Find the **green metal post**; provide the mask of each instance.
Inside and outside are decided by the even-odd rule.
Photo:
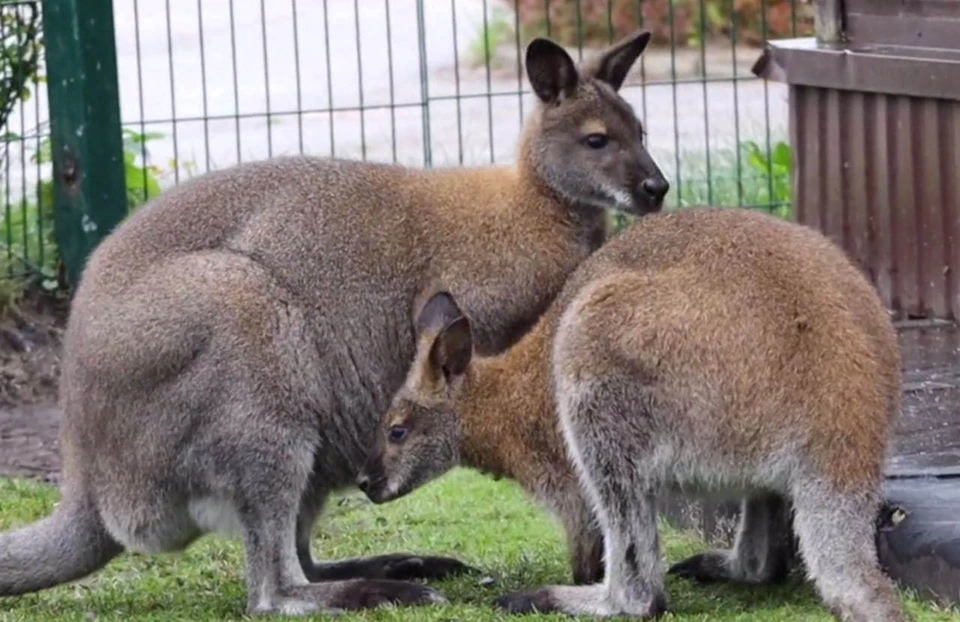
[[[69,283],[76,286],[88,256],[97,245],[126,215],[127,209],[112,0],[43,0],[43,13],[54,181],[55,234]]]

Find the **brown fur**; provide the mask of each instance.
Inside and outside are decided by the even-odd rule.
[[[899,354],[895,331],[872,286],[833,243],[810,229],[744,210],[700,209],[647,217],[604,246],[574,272],[539,324],[506,354],[470,361],[470,323],[452,298],[423,310],[437,315],[429,323],[443,328],[423,333],[409,378],[381,423],[381,434],[363,475],[371,498],[379,502],[404,494],[460,462],[513,477],[552,507],[570,507],[572,471],[580,474],[584,491],[604,528],[607,583],[602,586],[554,587],[500,601],[511,611],[548,607],[573,613],[655,615],[664,609],[652,500],[663,486],[747,495],[743,523],[735,551],[707,553],[677,565],[677,573],[705,580],[768,581],[780,575],[784,525],[777,498],[793,501],[804,560],[830,608],[846,620],[903,620],[893,588],[877,567],[872,535],[884,454],[900,400]],[[453,358],[460,372],[437,376],[426,369]],[[398,443],[396,430],[408,430]]]
[[[529,45],[525,64],[540,101],[524,126],[515,167],[426,171],[381,164],[302,157],[279,158],[210,173],[169,190],[121,224],[91,255],[74,298],[65,338],[60,389],[64,475],[63,502],[48,519],[0,537],[0,595],[21,594],[85,576],[125,549],[147,552],[179,550],[210,530],[240,534],[247,557],[248,612],[297,614],[359,608],[386,602],[436,602],[442,596],[431,588],[392,579],[431,578],[466,569],[457,559],[396,555],[322,563],[311,559],[311,529],[330,491],[352,484],[374,438],[377,423],[415,352],[414,319],[437,290],[452,290],[471,315],[478,351],[500,352],[528,330],[562,286],[567,275],[603,241],[607,207],[639,215],[658,210],[668,186],[643,145],[641,124],[615,90],[650,38],[640,32],[604,50],[596,69],[580,73],[562,47],[540,38]],[[606,128],[603,140],[583,135],[579,128],[590,120]]]

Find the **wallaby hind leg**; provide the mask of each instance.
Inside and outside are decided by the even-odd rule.
[[[782,581],[788,576],[793,556],[793,535],[790,523],[789,506],[781,495],[772,493],[745,498],[742,503],[738,534],[731,550],[716,550],[696,555],[675,564],[669,569],[668,573],[702,582],[725,581],[757,584]]]
[[[602,582],[604,578],[603,550],[604,546],[602,531],[600,525],[587,505],[585,500],[578,497],[576,509],[569,509],[563,514],[574,585],[588,585]]]
[[[309,582],[322,582],[352,579],[393,579],[398,580],[437,579],[476,570],[454,558],[415,555],[402,553],[332,561],[315,561],[310,549],[314,524],[323,507],[327,494],[315,475],[310,487],[303,497],[297,522],[297,555],[302,569]]]
[[[308,583],[298,556],[297,533],[302,501],[310,479],[314,450],[303,430],[293,426],[286,428],[274,420],[270,426],[249,427],[250,438],[233,441],[232,450],[226,453],[244,461],[242,465],[229,465],[221,477],[238,473],[242,475],[229,486],[234,491],[232,500],[241,526],[246,557],[248,601],[247,609],[250,614],[275,614],[300,615],[318,612],[328,613],[373,607],[383,604],[425,604],[445,601],[438,591],[419,584],[385,580],[346,580],[317,583]],[[251,451],[248,442],[256,445],[256,451]],[[269,417],[257,417],[260,422]]]
[[[826,604],[838,618],[847,622],[905,622],[907,618],[892,581],[885,575],[879,566],[875,542],[875,520],[879,506],[875,499],[861,493],[838,494],[825,482],[817,481],[796,486],[794,494],[794,526],[799,538],[800,550],[809,574]]]
[[[667,611],[660,557],[656,507],[656,489],[643,458],[651,454],[649,429],[632,430],[625,434],[618,428],[626,411],[640,429],[650,423],[642,396],[625,397],[625,386],[602,385],[594,387],[560,381],[558,391],[560,416],[574,461],[577,465],[587,497],[594,503],[598,520],[602,528],[604,545],[605,580],[603,584],[587,586],[550,586],[527,592],[508,594],[500,599],[499,605],[511,612],[558,611],[576,615],[612,616],[625,615],[654,618]]]

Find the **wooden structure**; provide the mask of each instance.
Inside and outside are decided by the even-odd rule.
[[[793,203],[797,221],[818,229],[840,244],[867,274],[898,321],[904,367],[904,410],[886,471],[886,506],[878,519],[877,545],[884,568],[897,580],[943,603],[960,604],[960,332],[953,322],[960,320],[960,0],[817,0],[816,38],[771,41],[753,69],[758,76],[789,84],[790,133],[794,158]],[[708,538],[730,541],[737,504],[696,503],[674,498],[666,508],[668,516],[685,525],[699,527]]]
[[[789,84],[791,144],[794,150],[794,208],[798,220],[821,230],[843,246],[873,280],[887,305],[901,318],[960,319],[960,0],[818,0],[817,37],[770,42],[754,69],[757,75]]]

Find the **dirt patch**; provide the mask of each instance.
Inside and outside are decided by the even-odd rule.
[[[65,295],[33,293],[10,305],[0,315],[0,477],[16,475],[37,477],[49,481],[57,481],[59,469],[58,429],[59,413],[55,406],[60,365],[60,350],[70,302]]]

